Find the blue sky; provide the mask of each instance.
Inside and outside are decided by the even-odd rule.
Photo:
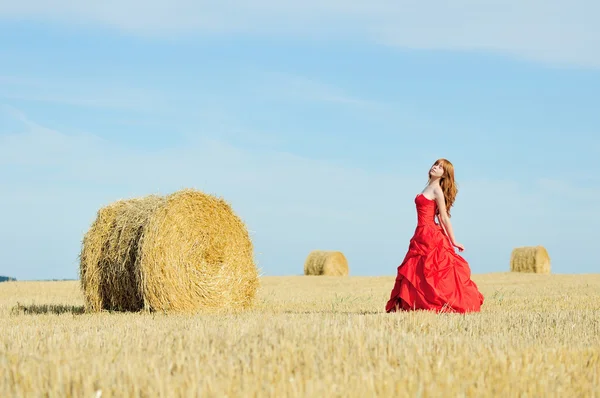
[[[467,247],[464,254],[474,273],[507,271],[512,247],[543,244],[552,256],[554,273],[597,273],[600,260],[596,256],[599,216],[595,205],[600,194],[600,29],[594,21],[600,7],[591,1],[499,2],[388,2],[357,3],[328,0],[293,3],[262,1],[247,3],[230,0],[217,6],[183,0],[139,2],[132,0],[74,7],[65,1],[26,1],[0,5],[0,195],[0,274],[25,279],[76,278],[81,240],[100,207],[117,199],[194,187],[226,198],[247,224],[253,238],[258,264],[264,275],[298,275],[310,249],[341,250],[348,256],[352,275],[395,275],[415,226],[414,196],[424,188],[428,168],[435,159],[445,156],[454,163],[460,189],[452,219],[457,238]]]

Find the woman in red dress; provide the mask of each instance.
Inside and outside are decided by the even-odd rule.
[[[471,274],[468,262],[453,249],[457,248],[461,253],[465,247],[456,241],[450,221],[450,211],[457,193],[453,166],[447,159],[438,159],[429,170],[429,181],[424,191],[416,196],[415,201],[417,212],[417,226],[414,234],[410,241],[409,249],[402,263],[398,268],[396,281],[386,306],[386,312],[418,310],[432,310],[438,312],[454,312],[463,313],[480,311],[484,298],[475,283],[470,279]],[[436,215],[439,223],[435,222]]]

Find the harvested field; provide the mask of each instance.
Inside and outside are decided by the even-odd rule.
[[[83,313],[84,300],[78,282],[8,282],[0,284],[0,396],[101,397],[130,396],[270,396],[325,396],[354,397],[377,396],[548,396],[599,397],[600,373],[600,275],[550,275],[507,272],[472,276],[486,298],[482,312],[470,315],[419,313],[385,314],[383,309],[395,277],[262,277],[255,307],[243,313],[219,313],[204,315],[111,312]]]

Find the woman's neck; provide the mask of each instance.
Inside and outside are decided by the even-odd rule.
[[[428,183],[428,186],[433,187],[440,186],[440,179],[439,177],[435,177],[431,179],[430,179]]]

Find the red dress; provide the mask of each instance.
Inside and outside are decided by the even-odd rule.
[[[415,199],[418,219],[416,230],[410,242],[408,251],[402,263],[398,268],[396,281],[389,300],[386,306],[386,312],[392,312],[396,310],[433,310],[437,312],[455,312],[462,313],[479,311],[484,299],[477,286],[470,278],[470,269],[466,260],[454,251],[452,244],[440,225],[435,223],[436,202],[427,198],[420,193]]]

